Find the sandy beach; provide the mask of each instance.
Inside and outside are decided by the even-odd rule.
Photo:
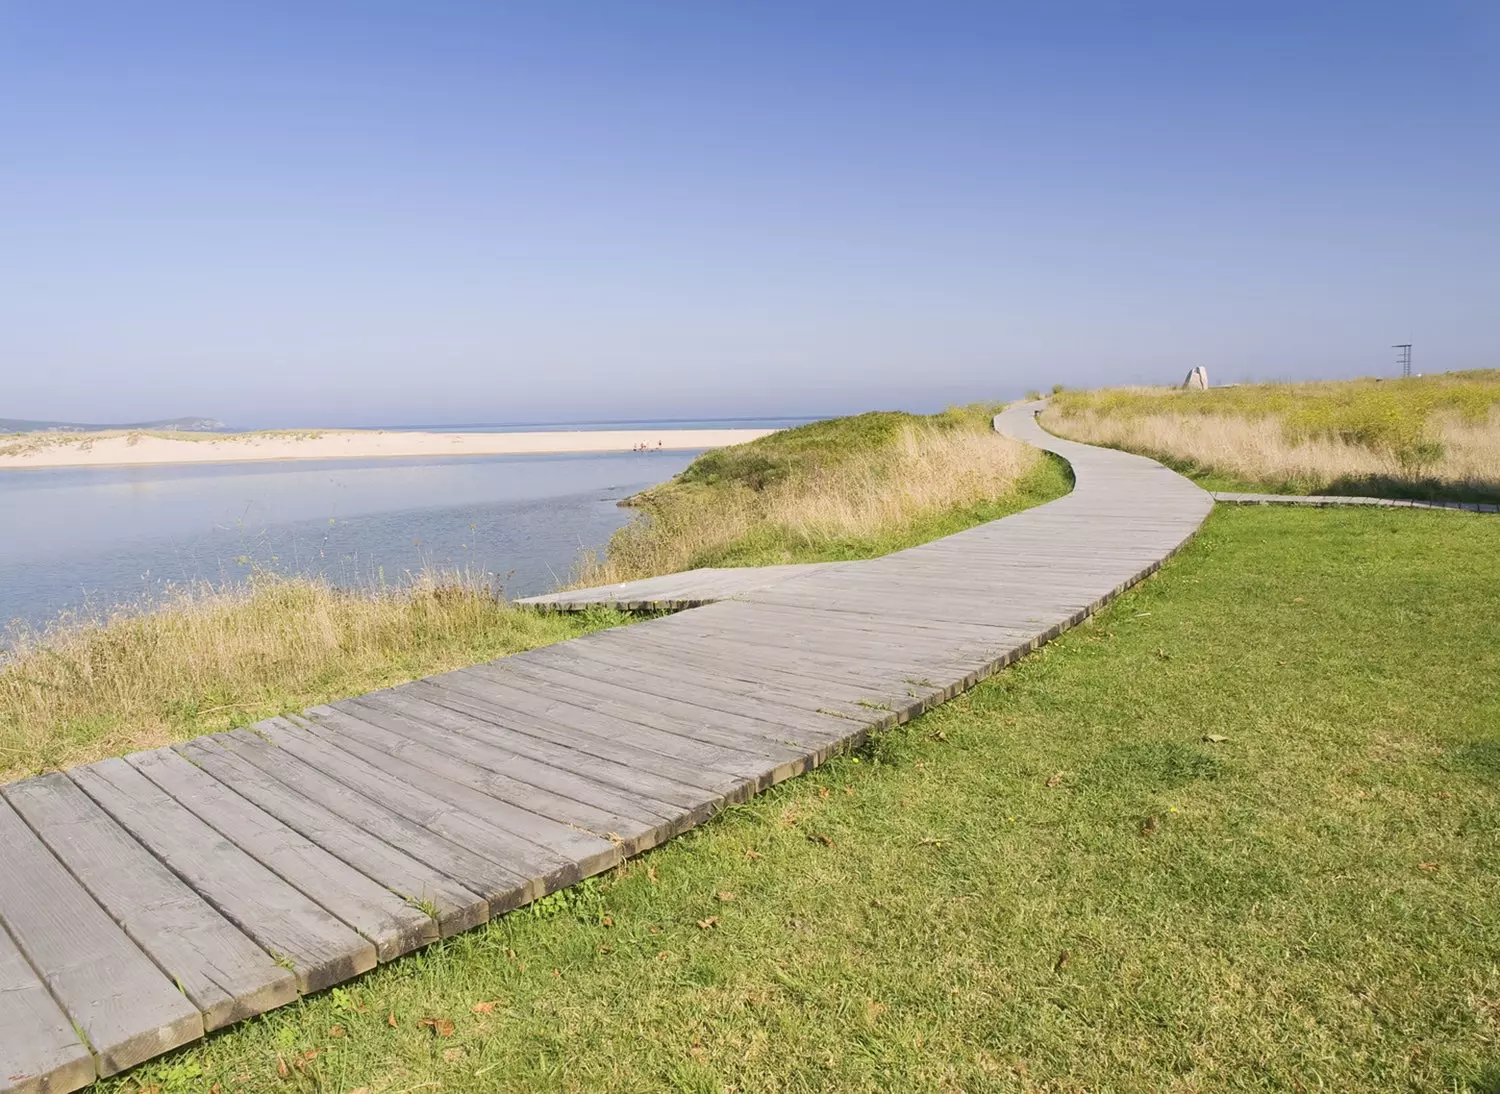
[[[774,431],[763,429],[708,429],[484,433],[456,433],[348,430],[163,436],[142,433],[118,434],[21,435],[0,440],[0,469],[183,464],[252,461],[354,459],[608,452],[626,452],[641,448],[653,450],[689,450],[720,447],[747,442]]]

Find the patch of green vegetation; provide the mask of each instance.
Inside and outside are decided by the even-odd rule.
[[[615,533],[602,557],[585,557],[576,576],[579,585],[605,584],[702,567],[764,565],[868,558],[911,546],[1056,498],[1071,489],[1071,473],[1065,464],[994,433],[991,420],[1001,404],[974,404],[926,416],[895,412],[876,412],[818,422],[775,433],[749,443],[705,453],[672,480],[641,492],[626,501],[640,511],[637,519]]]
[[[186,1074],[182,1090],[447,1090],[1407,1090],[1479,1094],[1500,1089],[1500,696],[1500,542],[1493,519],[1407,511],[1308,510],[1220,509],[1181,556],[1097,617],[960,698],[605,875],[583,896],[536,914],[511,915],[184,1050],[144,1075]],[[129,1076],[101,1088],[133,1090]]]
[[[692,562],[696,566],[729,567],[855,560],[877,557],[949,535],[1051,501],[1072,491],[1073,473],[1065,461],[1045,453],[1034,469],[1018,480],[1007,494],[942,509],[927,510],[900,524],[883,527],[874,533],[812,538],[801,536],[785,525],[766,523],[729,542],[699,553]]]
[[[948,430],[990,430],[993,416],[1003,408],[1003,404],[982,403],[950,408],[936,415],[917,415],[904,412],[875,412],[814,422],[770,434],[751,442],[706,452],[670,482],[636,495],[643,503],[664,499],[685,485],[722,486],[740,485],[756,491],[796,477],[808,478],[851,463],[866,461],[895,445],[906,427],[925,426]]]

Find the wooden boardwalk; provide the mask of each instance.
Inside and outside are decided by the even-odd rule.
[[[1211,496],[1216,502],[1241,505],[1276,505],[1324,508],[1350,506],[1429,509],[1478,513],[1500,513],[1500,504],[1455,501],[1437,501],[1333,495],[1292,495],[1232,492],[1214,492]]]
[[[1075,469],[1076,490],[1055,502],[887,557],[864,562],[689,574],[542,599],[560,609],[600,602],[635,605],[696,608],[212,736],[0,787],[0,1091],[68,1091],[344,979],[607,868],[738,802],[954,695],[1077,622],[1153,570],[1191,536],[1213,505],[1207,493],[1148,459],[1050,438],[1023,407],[997,417],[996,428],[1065,456]]]

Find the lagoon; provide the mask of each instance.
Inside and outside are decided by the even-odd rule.
[[[395,584],[426,568],[494,574],[510,597],[547,591],[566,578],[582,549],[599,549],[632,514],[616,502],[685,468],[697,452],[632,453],[322,461],[125,468],[69,468],[0,472],[0,625],[12,620],[43,627],[64,612],[95,612],[120,604],[148,603],[174,584],[244,580],[258,567],[282,573],[317,574],[345,587]]]

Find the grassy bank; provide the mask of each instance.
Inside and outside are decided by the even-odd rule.
[[[1070,488],[1069,474],[1061,462],[993,432],[990,420],[1000,407],[983,403],[930,416],[880,412],[814,423],[703,455],[673,480],[629,499],[639,516],[613,536],[602,555],[585,558],[575,578],[578,585],[604,584],[707,566],[746,566],[873,557],[942,536],[1060,496]]]
[[[1081,628],[945,707],[588,884],[226,1033],[104,1089],[263,1091],[728,1090],[1396,1090],[1493,1093],[1500,1085],[1500,709],[1491,682],[1500,676],[1500,553],[1492,520],[1444,513],[1239,510],[1216,511],[1199,537],[1158,576]]]
[[[577,617],[542,615],[508,606],[484,586],[460,581],[420,581],[409,587],[377,593],[343,592],[317,581],[264,578],[238,587],[186,589],[149,612],[122,611],[105,620],[61,625],[44,634],[17,633],[12,651],[0,662],[0,783],[42,770],[179,740],[554,642],[624,619],[610,612]]]
[[[1500,501],[1500,369],[1381,381],[1365,380],[1292,384],[1250,384],[1199,391],[1142,388],[1060,393],[1042,418],[1044,426],[1064,437],[1149,454],[1188,474],[1210,489]]]

